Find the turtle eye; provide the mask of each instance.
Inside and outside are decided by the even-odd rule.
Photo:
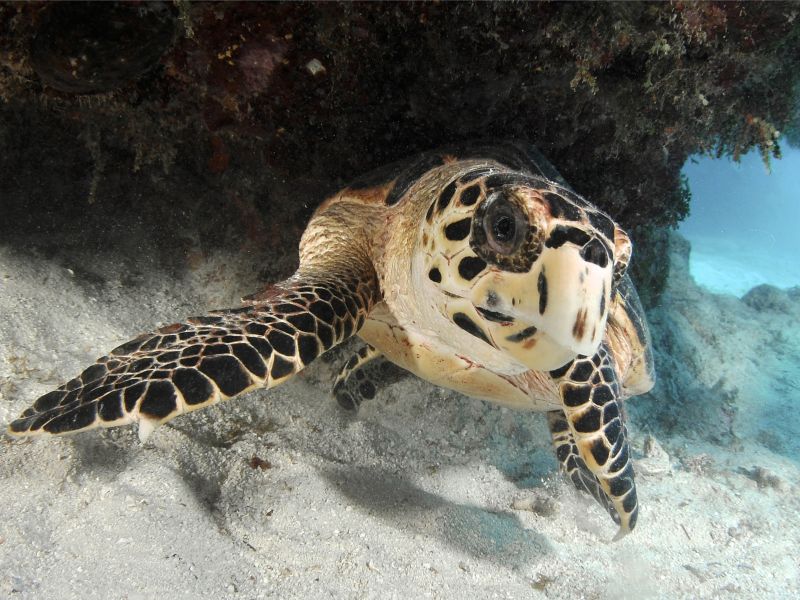
[[[483,220],[483,227],[487,243],[492,250],[500,254],[507,255],[514,253],[525,238],[525,233],[528,222],[524,213],[517,203],[511,201],[503,194],[498,192],[487,199],[487,205]]]

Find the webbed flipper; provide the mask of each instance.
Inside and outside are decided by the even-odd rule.
[[[616,511],[606,495],[597,478],[588,467],[579,452],[565,415],[561,409],[547,412],[548,423],[556,456],[562,470],[578,490],[589,494],[609,512],[612,516],[616,515]]]
[[[234,309],[215,311],[206,316],[192,318],[141,336],[115,349],[70,381],[41,397],[9,425],[9,433],[16,436],[71,433],[100,426],[109,427],[139,421],[140,437],[146,438],[153,428],[185,412],[195,410],[259,387],[272,387],[289,379],[322,353],[353,335],[361,328],[378,292],[374,272],[366,268],[359,272],[349,270],[318,275],[319,271],[303,272],[248,298],[249,305]]]
[[[333,385],[333,393],[341,407],[350,411],[357,411],[363,402],[374,398],[380,386],[396,382],[409,373],[405,370],[385,359],[383,353],[367,343],[357,350],[342,367]]]
[[[635,526],[638,514],[638,505],[633,470],[622,412],[620,390],[613,358],[603,343],[593,357],[580,357],[551,373],[558,386],[563,405],[564,423],[551,416],[550,424],[559,460],[577,487],[593,495],[606,509],[620,528],[614,540],[628,534]],[[595,484],[588,476],[586,470],[595,478]]]
[[[382,353],[367,343],[350,357],[341,369],[334,383],[332,390],[340,406],[346,410],[357,411],[362,401],[374,398],[376,391],[375,383],[365,376],[364,366],[370,362],[381,357]],[[361,377],[356,377],[357,372],[361,373]]]

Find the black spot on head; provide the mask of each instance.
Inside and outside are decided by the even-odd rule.
[[[513,323],[514,321],[513,317],[497,312],[485,309],[480,307],[476,307],[477,311],[486,319],[489,321],[501,323]]]
[[[442,280],[441,271],[440,273],[439,269],[434,267],[428,273],[428,278],[432,281],[439,284]]]
[[[499,301],[497,294],[492,289],[487,292],[486,304],[491,307],[493,307],[497,305]]]
[[[209,400],[215,391],[209,379],[195,369],[178,369],[172,375],[173,382],[182,395],[186,404],[191,406],[203,403]]]
[[[557,225],[553,230],[545,243],[546,247],[551,248],[558,248],[568,242],[573,243],[582,248],[590,239],[590,236],[584,231],[575,227],[561,225]]]
[[[449,224],[444,228],[444,232],[447,239],[451,241],[460,241],[465,239],[469,235],[471,227],[471,218],[465,218]]]
[[[233,396],[241,392],[251,384],[250,378],[245,372],[236,358],[224,355],[205,358],[199,364],[198,369],[214,381],[224,395],[229,396]]]
[[[429,207],[426,214],[426,221],[431,224],[433,213],[434,207],[436,203],[432,202]]]
[[[600,302],[600,313],[601,317],[605,312],[606,304],[606,293],[605,282],[603,282],[603,283]]]
[[[453,316],[454,323],[468,333],[491,345],[491,342],[478,325],[467,315],[458,311]]]
[[[450,182],[442,191],[438,199],[437,204],[437,208],[438,212],[442,212],[449,204],[455,192],[456,186],[455,182]]]
[[[462,191],[459,200],[460,204],[464,206],[472,206],[476,202],[480,195],[480,188],[477,184],[468,187]]]
[[[458,272],[463,279],[470,281],[486,268],[487,264],[483,259],[471,256],[468,256],[461,259],[458,266]]]
[[[509,336],[505,339],[513,343],[517,343],[525,340],[531,337],[536,334],[538,330],[535,326],[529,326],[519,332]]]
[[[580,256],[586,261],[602,268],[606,267],[609,261],[608,251],[603,243],[595,237],[580,250]]]
[[[544,267],[543,267],[539,274],[537,282],[537,289],[539,296],[539,304],[538,308],[541,316],[544,313],[547,307],[548,299],[548,284]]]
[[[150,383],[142,401],[139,407],[139,412],[150,417],[161,419],[176,411],[177,408],[176,403],[177,400],[174,387],[171,383],[164,381],[156,381]]]
[[[582,211],[572,203],[556,193],[546,192],[542,195],[549,205],[552,217],[571,221],[578,222],[582,220]]]

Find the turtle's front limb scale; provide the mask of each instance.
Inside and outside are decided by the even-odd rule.
[[[614,540],[620,539],[635,527],[638,514],[638,505],[633,470],[622,412],[620,390],[613,358],[605,345],[601,345],[594,357],[580,357],[551,373],[558,386],[563,405],[563,418],[558,410],[548,416],[558,459],[563,468],[578,488],[587,491],[603,504],[620,528]]]
[[[381,357],[382,353],[368,344],[363,346],[354,354],[350,358],[341,369],[333,385],[333,393],[341,407],[348,410],[357,411],[362,401],[372,399],[375,395],[377,390],[375,384],[366,376],[364,367],[369,363]]]
[[[345,273],[335,277],[305,277],[297,275],[254,296],[248,306],[215,312],[161,328],[118,347],[75,378],[40,398],[9,425],[9,433],[15,436],[47,434],[60,435],[98,427],[109,427],[138,422],[140,438],[144,440],[155,427],[185,412],[192,411],[260,387],[272,387],[287,380],[322,353],[355,333],[362,326],[373,303],[375,287],[372,274]]]

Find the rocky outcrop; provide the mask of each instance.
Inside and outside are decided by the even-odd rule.
[[[658,305],[648,311],[657,365],[658,381],[653,393],[630,402],[638,426],[655,430],[664,437],[685,436],[735,448],[741,439],[758,440],[775,452],[796,456],[799,449],[794,421],[791,417],[800,399],[800,353],[800,329],[797,325],[800,314],[800,296],[796,289],[785,291],[769,286],[757,286],[741,299],[728,295],[714,294],[697,285],[689,272],[690,244],[675,233],[669,235],[669,274],[665,290]]]

